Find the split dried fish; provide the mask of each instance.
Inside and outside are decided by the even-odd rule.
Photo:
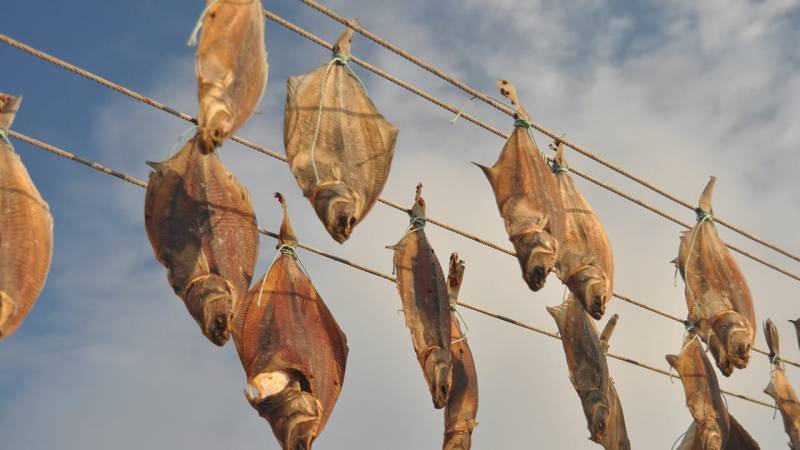
[[[418,187],[414,205],[411,210],[411,225],[408,231],[396,245],[388,247],[394,251],[394,266],[397,277],[397,286],[401,298],[406,324],[410,330],[415,352],[430,391],[435,408],[440,409],[447,404],[451,388],[452,377],[451,346],[451,314],[447,284],[440,264],[426,237],[424,229],[425,209],[425,202],[421,195],[421,183]]]
[[[732,415],[728,414],[730,429],[728,438],[723,447],[724,450],[759,450],[760,446]],[[676,450],[704,450],[702,446],[701,436],[697,432],[697,424],[692,422]]]
[[[554,268],[565,226],[563,207],[556,180],[544,157],[540,152],[530,133],[530,117],[520,103],[514,86],[506,80],[499,80],[497,84],[502,95],[510,99],[516,110],[514,130],[504,147],[496,163],[491,168],[475,163],[483,170],[493,189],[500,214],[503,218],[507,233],[514,246],[525,280],[531,290],[537,291],[543,287],[547,276]]]
[[[686,284],[685,292],[689,322],[697,327],[699,335],[706,343],[723,375],[729,376],[735,368],[743,369],[748,365],[750,351],[755,338],[755,315],[751,293],[741,270],[730,252],[719,236],[713,222],[711,201],[716,178],[712,176],[700,198],[697,210],[698,222],[692,229],[682,235],[676,264]]]
[[[200,148],[206,153],[211,152],[244,125],[260,102],[266,87],[268,74],[267,54],[265,46],[264,18],[261,0],[207,0],[207,8],[202,19],[203,26],[197,50],[196,63],[196,75],[198,80],[200,109],[198,117]]]
[[[570,379],[581,400],[591,440],[601,445],[607,450],[630,450],[630,446],[622,409],[617,392],[609,374],[604,347],[607,348],[611,333],[616,325],[616,320],[610,321],[610,325],[603,333],[604,338],[602,342],[592,321],[583,309],[574,295],[570,294],[562,304],[556,307],[547,307],[548,312],[552,315],[559,329],[570,375]]]
[[[315,439],[323,431],[339,396],[344,380],[348,349],[346,337],[304,271],[295,253],[297,241],[289,219],[286,204],[281,194],[275,194],[283,207],[283,220],[279,236],[279,254],[264,277],[254,285],[243,302],[238,306],[233,324],[238,351],[252,392],[246,391],[247,400],[269,423],[283,450],[310,450]]]
[[[223,345],[229,338],[229,318],[236,303],[245,296],[252,278],[258,250],[258,232],[252,203],[248,192],[222,163],[216,153],[205,154],[199,149],[197,136],[188,142],[179,152],[164,162],[147,162],[155,171],[150,174],[145,201],[145,226],[157,260],[167,268],[169,281],[175,292],[183,301],[205,335],[216,345]]]
[[[33,307],[46,281],[52,257],[53,245],[53,219],[48,206],[39,193],[21,159],[3,133],[0,137],[0,209],[3,213],[0,217],[0,340],[14,333],[25,319]],[[0,93],[0,130],[10,129],[21,101],[20,97]]]
[[[777,329],[772,321],[768,319],[765,323],[764,328],[765,335],[770,351],[770,358],[773,364],[771,375],[771,380],[764,392],[772,397],[781,413],[783,419],[785,430],[790,439],[789,448],[795,450],[800,450],[800,402],[784,371],[784,366],[780,358],[779,339]]]
[[[348,66],[353,31],[348,28],[336,43],[332,60],[307,74],[289,77],[285,112],[284,135],[286,152],[292,172],[305,196],[310,200],[317,214],[331,236],[340,244],[348,239],[353,229],[367,214],[374,205],[385,185],[393,156],[398,130],[381,116],[367,94],[360,80]]]
[[[599,320],[603,316],[607,302],[613,297],[613,276],[614,268],[611,247],[603,226],[589,204],[577,188],[567,169],[568,167],[563,154],[563,144],[558,140],[556,156],[553,165],[565,213],[565,225],[564,236],[559,242],[560,251],[555,266],[555,272],[561,280],[577,298],[586,311],[595,319]]]

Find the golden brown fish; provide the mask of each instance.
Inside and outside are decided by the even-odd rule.
[[[451,336],[453,340],[450,347],[452,366],[452,381],[448,401],[444,411],[445,421],[445,428],[443,450],[469,450],[471,446],[471,436],[474,429],[477,425],[476,419],[478,407],[478,388],[477,375],[472,354],[465,334],[463,334],[456,315],[455,308],[465,268],[464,261],[458,259],[458,254],[452,253],[450,259],[450,264],[447,285],[451,306]]]
[[[587,312],[595,319],[599,320],[604,315],[606,303],[612,298],[614,268],[611,247],[603,226],[589,204],[577,188],[567,169],[568,167],[563,154],[563,142],[557,141],[557,151],[553,165],[565,213],[565,225],[564,236],[559,242],[559,252],[555,267],[555,271],[559,278],[578,299]]]
[[[208,8],[202,19],[203,26],[197,50],[196,63],[196,75],[198,80],[200,109],[198,117],[200,148],[206,153],[210,152],[235,133],[250,118],[262,97],[266,86],[268,73],[267,54],[265,46],[264,18],[261,0],[207,0]]]
[[[0,339],[10,336],[21,324],[30,312],[45,283],[51,262],[53,246],[53,219],[48,205],[42,198],[20,158],[3,133],[0,137],[0,229]],[[0,93],[0,130],[9,130],[21,102],[21,98]]]
[[[779,340],[777,329],[772,321],[768,319],[765,323],[764,328],[765,335],[770,351],[770,358],[773,364],[771,375],[771,380],[764,392],[773,398],[782,416],[786,433],[790,438],[789,447],[794,450],[800,450],[800,402],[784,371],[784,365],[780,359]]]
[[[760,446],[732,415],[728,414],[730,429],[728,438],[723,447],[724,450],[759,450]],[[697,432],[697,424],[693,422],[692,423],[682,439],[676,450],[703,450],[701,437]]]
[[[249,386],[256,392],[245,391],[248,401],[270,424],[275,435],[284,450],[310,450],[315,439],[323,430],[337,401],[344,380],[348,349],[346,337],[298,262],[295,252],[297,241],[289,219],[286,204],[281,194],[275,194],[283,207],[283,220],[279,237],[279,254],[265,276],[252,287],[245,300],[238,306],[233,324],[234,336]]]
[[[398,130],[380,115],[357,77],[348,66],[353,31],[348,28],[336,43],[332,60],[309,73],[289,78],[285,113],[284,134],[286,152],[292,172],[305,196],[310,200],[317,214],[331,236],[340,244],[348,239],[354,226],[363,220],[378,198],[388,177]]]
[[[691,333],[685,340],[679,356],[667,355],[666,360],[679,374],[684,388],[687,406],[699,430],[694,433],[699,434],[702,450],[722,450],[728,436],[730,428],[728,413],[721,394],[717,378],[714,370],[704,352],[700,340],[695,334]]]
[[[537,291],[543,287],[547,276],[554,269],[561,239],[565,227],[562,201],[556,180],[545,158],[540,152],[530,133],[530,117],[520,104],[514,85],[501,79],[498,84],[501,94],[509,98],[517,111],[514,130],[492,168],[475,163],[482,169],[493,189],[500,214],[503,218],[508,236],[514,247],[526,282],[531,290]]]
[[[706,343],[723,375],[729,376],[735,368],[743,369],[747,366],[750,350],[755,338],[755,316],[751,294],[744,276],[729,250],[719,236],[713,223],[711,199],[716,178],[712,176],[700,198],[697,210],[698,222],[692,229],[682,235],[676,264],[685,282],[685,293],[688,310],[688,320],[698,328],[698,334]]]
[[[630,445],[621,404],[612,380],[610,379],[604,347],[592,321],[580,305],[574,295],[570,294],[562,304],[556,307],[547,307],[548,312],[553,316],[559,329],[570,375],[570,379],[581,400],[589,431],[591,440],[601,445],[607,450],[630,450]],[[616,321],[613,321],[604,333],[606,347]]]
[[[424,233],[425,203],[421,196],[421,183],[417,188],[417,194],[411,212],[412,221],[409,230],[398,243],[390,248],[394,250],[394,266],[397,277],[397,286],[402,302],[406,325],[410,330],[415,352],[429,388],[435,408],[443,408],[447,403],[451,388],[452,366],[450,351],[452,335],[450,306],[446,280],[438,260]]]
[[[170,159],[159,163],[147,162],[156,170],[150,174],[145,201],[145,226],[156,257],[167,269],[169,281],[175,292],[184,302],[206,336],[217,345],[223,345],[229,338],[229,318],[235,304],[245,296],[253,274],[258,248],[258,233],[254,212],[248,192],[222,163],[216,153],[205,154],[199,150],[196,136]]]

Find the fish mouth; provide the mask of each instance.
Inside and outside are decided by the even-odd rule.
[[[515,248],[517,243],[526,246],[530,246],[530,251],[523,267],[523,277],[531,290],[535,292],[539,290],[545,285],[546,279],[550,272],[553,271],[556,261],[556,250],[557,244],[553,238],[544,229],[531,234],[521,242],[515,242]]]
[[[280,441],[283,450],[311,450],[313,442],[318,433],[323,414],[322,406],[316,397],[302,388],[301,383],[305,379],[297,380],[299,374],[293,373],[289,375],[279,372],[271,375],[281,374],[289,378],[282,379],[271,385],[272,390],[284,383],[289,383],[277,393],[270,394],[270,389],[262,385],[255,386],[256,394],[245,391],[246,398],[260,416],[268,421],[276,438]]]
[[[446,406],[449,398],[452,379],[452,367],[449,354],[439,347],[436,347],[430,351],[425,360],[424,372],[426,380],[428,383],[434,406],[437,410]]]
[[[740,369],[744,369],[748,365],[751,346],[749,340],[743,340],[745,339],[738,340],[734,339],[729,345],[728,350],[729,358],[734,367]]]
[[[339,243],[345,242],[350,236],[359,219],[361,204],[359,195],[342,182],[326,182],[318,185],[311,197],[311,201],[318,216],[323,222],[328,233]]]
[[[214,274],[194,279],[185,293],[185,302],[190,313],[201,328],[204,335],[213,343],[218,346],[224,345],[230,337],[229,320],[232,313],[233,289],[226,280],[219,276]]]
[[[340,244],[345,242],[349,238],[356,223],[357,219],[355,216],[347,213],[339,213],[327,228],[331,236]]]

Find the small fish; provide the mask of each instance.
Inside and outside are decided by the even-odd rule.
[[[773,398],[782,416],[785,430],[790,440],[790,448],[800,450],[800,401],[785,373],[783,364],[780,359],[779,338],[777,329],[772,321],[768,319],[764,326],[765,335],[770,351],[770,358],[773,363],[773,368],[771,374],[771,380],[764,392]]]
[[[8,142],[0,136],[0,212],[0,265],[0,340],[13,334],[31,311],[47,279],[53,252],[53,219],[48,206],[39,193],[21,159]],[[21,102],[21,97],[0,93],[0,130],[10,129]]]

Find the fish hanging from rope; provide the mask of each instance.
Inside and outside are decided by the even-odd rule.
[[[350,67],[352,30],[348,28],[335,44],[332,60],[307,74],[289,77],[285,111],[284,138],[286,152],[291,169],[303,193],[310,201],[329,234],[340,244],[348,239],[354,228],[367,214],[374,205],[385,185],[391,165],[398,129],[384,119],[370,99],[362,82]]]
[[[0,93],[0,209],[2,213],[0,217],[0,340],[9,336],[17,330],[32,309],[47,279],[53,252],[53,219],[48,206],[39,193],[22,161],[11,145],[6,132],[11,126],[21,103],[21,97]]]
[[[763,392],[772,397],[781,413],[783,419],[785,431],[789,437],[789,449],[800,450],[800,402],[785,373],[784,365],[780,358],[779,338],[777,329],[772,321],[768,319],[764,325],[764,331],[770,352],[770,359],[772,363],[771,380]]]
[[[458,258],[458,253],[451,254],[447,285],[451,308],[451,336],[452,340],[450,348],[452,367],[452,380],[447,403],[444,410],[445,422],[445,428],[443,450],[471,450],[471,436],[474,429],[478,424],[476,420],[478,407],[478,385],[476,369],[471,350],[468,343],[466,334],[461,330],[455,309],[465,269],[465,263]]]
[[[605,350],[617,321],[618,315],[611,319],[600,338],[593,322],[583,309],[574,295],[570,294],[562,304],[556,307],[547,307],[547,310],[555,320],[561,337],[571,381],[581,401],[591,440],[601,445],[607,450],[627,450],[631,448],[627,433],[622,407],[608,369]]]
[[[568,167],[563,154],[563,143],[557,140],[556,145],[557,152],[552,164],[564,208],[565,222],[564,236],[559,242],[559,251],[555,266],[555,271],[559,278],[577,298],[586,311],[595,319],[599,320],[604,315],[606,304],[613,296],[613,279],[614,267],[611,247],[606,233],[602,224],[589,204],[577,188],[568,171]]]
[[[452,363],[450,350],[452,337],[450,303],[446,280],[439,262],[424,232],[426,204],[421,195],[422,184],[418,184],[416,193],[415,202],[411,210],[411,223],[408,230],[397,244],[388,248],[394,251],[394,269],[397,276],[397,287],[401,298],[406,325],[410,330],[415,353],[429,388],[435,408],[439,409],[447,406],[452,380]]]
[[[345,335],[313,286],[295,252],[298,243],[290,222],[286,203],[281,194],[275,193],[283,209],[283,219],[279,236],[279,253],[264,277],[253,285],[244,302],[239,304],[233,321],[234,337],[250,388],[245,395],[254,409],[268,421],[283,450],[310,450],[315,439],[323,431],[339,396],[344,380],[348,348]]]
[[[207,5],[198,25],[202,25],[196,54],[196,70],[200,108],[198,116],[199,136],[199,146],[207,153],[212,151],[244,125],[260,102],[266,87],[268,74],[267,52],[265,47],[264,18],[261,0],[207,0]]]
[[[685,282],[685,294],[688,311],[688,322],[697,328],[698,334],[706,343],[723,375],[730,376],[734,368],[743,369],[748,365],[750,351],[755,338],[755,315],[751,293],[741,270],[719,235],[713,223],[712,196],[716,178],[711,177],[699,200],[697,210],[697,225],[681,235],[679,254],[675,262]]]
[[[728,414],[730,428],[727,440],[722,448],[724,450],[760,450],[760,447],[754,439],[732,415]],[[675,450],[704,450],[701,436],[697,431],[697,424],[692,422],[677,447],[674,447]]]
[[[206,154],[200,149],[199,136],[195,136],[176,154],[164,162],[147,162],[155,171],[150,174],[145,201],[145,221],[148,237],[158,261],[167,268],[169,284],[183,301],[205,336],[215,344],[222,346],[229,338],[229,319],[236,305],[247,293],[256,263],[258,247],[258,231],[254,212],[249,193],[221,162],[216,152]]]
[[[554,268],[565,226],[563,206],[556,179],[547,163],[545,156],[541,154],[530,132],[531,118],[520,103],[514,86],[506,80],[499,80],[497,84],[502,95],[510,99],[516,111],[514,130],[492,168],[475,163],[485,174],[493,189],[500,214],[503,218],[507,233],[515,248],[525,281],[531,290],[537,291],[543,287],[547,276]]]

